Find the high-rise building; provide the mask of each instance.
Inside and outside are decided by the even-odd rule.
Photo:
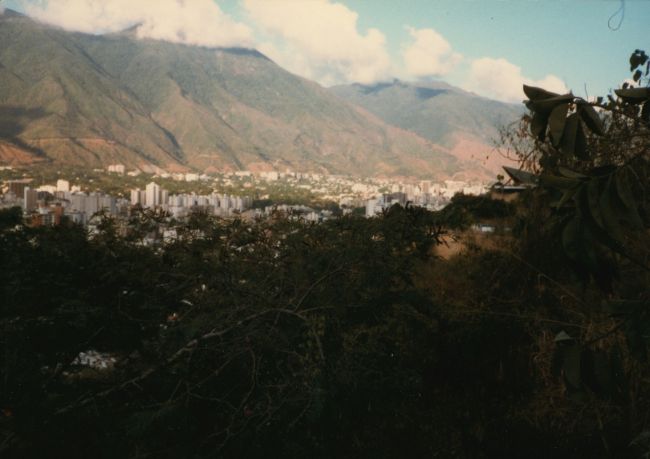
[[[145,194],[145,206],[150,207],[155,207],[161,205],[161,191],[160,186],[154,182],[150,182],[146,187]]]
[[[24,179],[12,180],[5,182],[8,187],[8,191],[13,192],[18,198],[24,195],[25,188],[27,188],[32,181],[31,177],[30,179]]]
[[[117,213],[117,207],[115,198],[109,195],[100,195],[98,198],[98,204],[99,208],[104,210],[113,215]]]
[[[219,207],[223,209],[228,209],[231,207],[230,196],[225,194],[223,194],[220,198],[220,202]]]
[[[138,189],[132,189],[130,193],[130,200],[132,205],[142,204],[141,200],[140,199],[140,190]]]
[[[85,198],[85,209],[84,209],[86,213],[89,218],[100,210],[99,199],[100,196],[96,193],[90,193]]]
[[[29,211],[33,210],[37,208],[38,196],[38,191],[29,187],[24,187],[24,196],[23,207],[25,211]]]
[[[85,195],[76,193],[71,195],[69,198],[69,203],[70,201],[69,207],[71,211],[85,212]]]

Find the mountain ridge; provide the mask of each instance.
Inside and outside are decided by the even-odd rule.
[[[471,175],[485,177],[486,170],[457,159],[450,150],[400,127],[391,125],[366,109],[346,102],[315,83],[287,72],[257,50],[197,47],[148,39],[134,39],[127,33],[95,35],[64,31],[6,11],[0,18],[0,76],[5,83],[0,86],[0,148],[0,160],[11,162],[48,161],[98,166],[119,162],[135,167],[146,164],[175,169],[266,169],[284,167],[300,170],[371,175],[426,176],[444,178],[472,169]]]
[[[393,79],[392,81],[366,85],[356,83],[330,87],[329,90],[343,99],[363,107],[384,121],[415,133],[435,143],[447,148],[461,160],[470,162],[479,167],[484,167],[494,172],[499,171],[502,162],[508,163],[512,161],[500,157],[494,153],[494,145],[498,140],[500,128],[518,120],[523,113],[523,108],[516,105],[492,100],[475,94],[441,81],[409,82]]]

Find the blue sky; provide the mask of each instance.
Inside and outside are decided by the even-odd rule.
[[[290,71],[327,85],[355,82],[371,83],[396,77],[411,81],[440,79],[485,96],[515,102],[523,97],[520,88],[522,83],[538,84],[557,91],[570,89],[579,95],[599,95],[618,85],[628,76],[627,59],[635,48],[650,50],[646,24],[650,18],[650,0],[626,0],[623,17],[618,11],[622,4],[620,0],[404,0],[187,0],[6,0],[2,5],[24,11],[43,20],[71,29],[94,33],[118,29],[134,22],[144,22],[142,36],[203,45],[256,47]]]
[[[650,19],[650,0],[629,0],[625,2],[624,17],[618,30],[611,30],[608,26],[609,18],[620,9],[621,2],[614,0],[473,0],[432,1],[422,0],[408,0],[408,8],[399,8],[399,2],[363,0],[352,0],[345,3],[360,13],[360,27],[368,27],[373,24],[394,38],[391,43],[393,54],[406,37],[403,23],[418,28],[433,28],[444,36],[458,52],[473,60],[485,56],[502,57],[522,68],[525,75],[538,80],[548,73],[555,74],[564,80],[571,89],[582,95],[585,82],[590,93],[603,93],[630,75],[626,70],[630,53],[637,48],[650,49],[648,26]],[[609,22],[613,27],[618,25],[621,17],[619,13]]]

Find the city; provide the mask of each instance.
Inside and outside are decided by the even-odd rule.
[[[248,219],[262,218],[276,211],[283,211],[310,221],[318,222],[335,216],[356,212],[370,218],[395,204],[420,206],[430,210],[441,210],[455,194],[481,195],[489,189],[488,184],[449,180],[439,183],[426,180],[366,179],[310,173],[269,171],[263,172],[240,171],[216,174],[170,173],[160,170],[148,174],[139,170],[126,171],[125,165],[115,164],[94,173],[130,178],[136,177],[148,181],[144,187],[125,189],[117,196],[96,188],[90,192],[92,183],[72,180],[67,177],[58,178],[55,183],[36,184],[33,178],[9,178],[19,176],[21,171],[6,165],[0,173],[8,177],[1,182],[0,208],[20,206],[31,225],[38,226],[60,224],[62,217],[84,226],[92,226],[92,217],[100,211],[114,217],[128,217],[134,209],[155,209],[165,211],[172,219],[181,220],[196,210],[224,218],[236,216]],[[190,189],[212,189],[210,193],[203,194],[199,191],[172,193],[158,183],[182,182]]]

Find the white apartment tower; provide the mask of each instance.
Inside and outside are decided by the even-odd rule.
[[[161,191],[160,186],[154,182],[150,182],[146,187],[145,194],[145,206],[152,208],[161,205]]]
[[[142,204],[140,198],[140,190],[138,189],[132,189],[130,193],[130,200],[132,205]]]

